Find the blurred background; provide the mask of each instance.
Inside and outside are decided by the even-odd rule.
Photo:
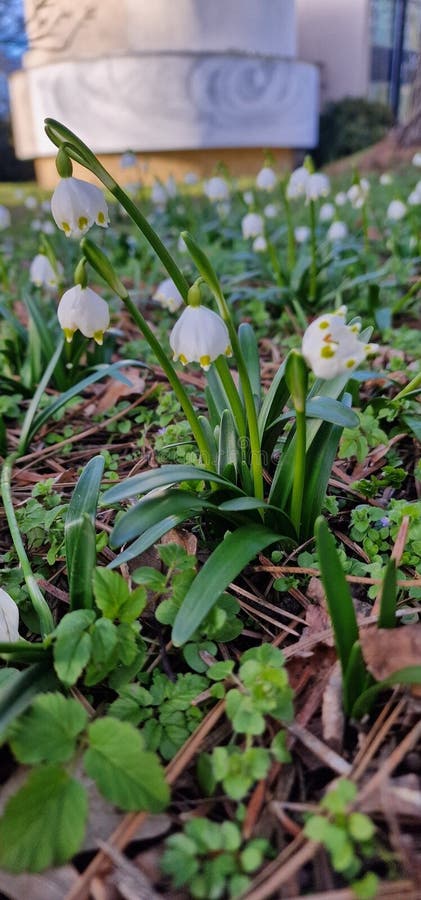
[[[262,164],[262,149],[282,166],[291,166],[309,149],[320,166],[379,141],[393,129],[395,144],[412,147],[421,143],[421,0],[211,0],[72,0],[0,0],[0,181],[25,180],[35,174],[40,184],[50,188],[56,180],[51,147],[43,132],[43,117],[56,117],[78,133],[106,163],[111,170],[119,168],[122,153],[132,151],[142,163],[144,179],[182,177],[193,170],[199,177],[210,174],[221,161],[234,173],[256,173]]]

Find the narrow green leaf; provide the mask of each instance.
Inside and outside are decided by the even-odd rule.
[[[346,671],[343,675],[343,692],[345,713],[350,714],[355,702],[359,696],[368,686],[373,681],[367,670],[359,640],[353,646],[350,653]]]
[[[83,515],[87,513],[94,527],[97,512],[98,498],[105,460],[99,455],[92,458],[84,468],[74,488],[65,519],[65,541],[67,568],[70,573],[77,535],[82,521]]]
[[[0,867],[12,872],[39,872],[51,867],[61,865],[67,861],[79,850],[84,836],[88,807],[87,795],[83,787],[64,770],[60,766],[51,764],[32,771],[23,787],[8,800],[4,813],[0,820]]]
[[[359,696],[354,705],[352,711],[352,717],[358,719],[362,718],[365,714],[369,712],[379,693],[395,685],[402,685],[421,684],[421,666],[411,666],[398,670],[386,679],[373,685],[366,690]]]
[[[221,416],[219,436],[219,441],[217,470],[219,474],[223,474],[228,466],[232,466],[235,474],[237,473],[238,455],[238,436],[233,417],[229,410],[225,409]]]
[[[19,715],[25,711],[39,693],[52,690],[58,686],[57,678],[52,668],[51,661],[46,655],[46,659],[29,667],[7,679],[0,689],[0,741],[4,740],[5,734],[9,726]]]
[[[32,765],[44,762],[66,762],[72,758],[76,748],[76,739],[86,726],[88,719],[87,713],[78,701],[65,697],[56,691],[55,693],[45,693],[36,697],[29,711],[24,714],[13,727],[11,734],[10,743],[13,753],[19,762]]]
[[[28,407],[22,427],[19,442],[19,455],[24,454],[29,442],[29,436],[31,432],[32,423],[41,399],[48,385],[60,358],[64,344],[63,339],[60,339],[53,353],[50,361],[35,391]]]
[[[238,330],[238,336],[241,350],[243,355],[250,381],[253,396],[257,412],[259,412],[261,401],[260,361],[258,344],[255,333],[252,327],[249,323],[241,323]]]
[[[109,717],[105,717],[92,723],[88,729],[89,747],[84,756],[84,764],[87,774],[94,779],[100,791],[110,802],[127,811],[147,810],[155,813],[163,810],[169,802],[169,789],[165,779],[164,770],[154,753],[144,751],[141,733],[129,723]]]
[[[378,628],[394,628],[396,625],[397,586],[397,570],[396,561],[391,557],[386,566],[381,589],[380,607],[378,623]]]
[[[190,492],[171,489],[157,497],[145,497],[120,517],[111,534],[110,541],[111,547],[118,547],[147,531],[169,515],[177,516],[182,515],[184,519],[191,514],[201,512],[207,505],[205,500]]]
[[[71,565],[69,573],[69,597],[71,610],[84,609],[91,609],[93,604],[92,593],[92,576],[96,563],[96,535],[94,526],[88,513],[84,512],[81,517],[77,533],[73,532]]]
[[[271,427],[285,406],[289,396],[289,391],[285,379],[285,362],[283,362],[275,376],[270,387],[263,400],[259,415],[258,424],[262,450],[270,457],[278,437],[282,429],[280,426],[278,429]]]
[[[220,596],[230,583],[255,556],[259,552],[269,545],[279,540],[280,536],[261,525],[244,526],[229,534],[210,556],[190,587],[175,620],[172,637],[174,644],[179,646],[185,643],[193,634]]]
[[[130,560],[140,555],[146,550],[161,539],[167,532],[176,527],[184,521],[186,517],[185,512],[178,515],[171,515],[159,521],[145,532],[127,548],[122,552],[109,564],[107,568],[113,569]]]
[[[186,481],[202,481],[213,482],[228,487],[232,493],[233,485],[226,479],[212,471],[191,465],[165,465],[158,469],[154,469],[133,477],[129,478],[107,490],[103,495],[100,505],[105,506],[116,503],[134,496],[145,494],[155,489]],[[237,488],[237,493],[242,494],[241,490]]]
[[[346,673],[353,645],[359,640],[358,627],[352,599],[350,592],[335,545],[334,539],[329,530],[327,523],[323,517],[318,517],[315,526],[315,534],[322,579],[326,594],[327,603],[335,638],[335,642],[343,673]]]

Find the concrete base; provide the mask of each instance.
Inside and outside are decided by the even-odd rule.
[[[219,162],[225,165],[232,176],[256,175],[265,163],[263,149],[249,148],[213,148],[208,150],[192,150],[137,154],[137,165],[127,169],[120,167],[121,155],[111,154],[100,154],[99,158],[103,165],[121,185],[132,183],[140,178],[143,184],[150,185],[156,178],[165,181],[170,175],[182,183],[186,174],[193,172],[200,178],[205,178],[215,174],[215,169]],[[58,178],[54,157],[45,157],[34,160],[37,181],[40,186],[50,190],[56,186]],[[294,151],[289,148],[270,148],[276,170],[287,170],[293,167]],[[74,176],[97,183],[95,177],[80,165],[74,162]]]

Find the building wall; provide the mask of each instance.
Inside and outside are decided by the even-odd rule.
[[[370,59],[370,0],[296,0],[298,47],[298,57],[320,65],[321,83],[321,104],[347,96],[367,96],[369,87]]]

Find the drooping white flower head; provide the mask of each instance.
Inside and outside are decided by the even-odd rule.
[[[320,222],[327,222],[332,220],[335,214],[335,206],[331,203],[323,203],[319,211],[319,218]]]
[[[366,203],[370,188],[370,184],[366,178],[361,178],[359,182],[351,186],[347,192],[348,199],[354,209],[359,209]]]
[[[10,226],[11,222],[11,217],[9,209],[5,205],[0,205],[0,230],[5,230]]]
[[[173,175],[169,175],[165,182],[165,189],[168,197],[172,198],[177,195],[177,184]]]
[[[322,173],[315,173],[310,175],[306,183],[306,198],[307,202],[314,201],[327,196],[330,191],[330,182],[328,177]]]
[[[251,212],[244,216],[241,223],[243,238],[245,239],[257,237],[257,236],[262,234],[264,230],[264,219],[260,214]]]
[[[184,177],[184,183],[189,186],[197,184],[199,179],[197,173],[196,173],[192,171],[191,172],[187,172]]]
[[[94,223],[107,228],[109,221],[108,208],[102,191],[94,185],[72,176],[61,179],[55,190],[51,199],[51,209],[53,217],[58,227],[63,230],[66,236],[78,238],[85,234]]]
[[[346,237],[348,233],[348,229],[346,224],[342,221],[336,220],[330,226],[327,232],[327,239],[332,242],[342,241]]]
[[[421,167],[421,152],[417,151],[414,155],[412,159],[412,164],[416,167]]]
[[[260,190],[271,191],[275,188],[277,181],[277,176],[275,172],[272,168],[268,166],[264,166],[257,175],[256,180],[256,185]]]
[[[38,205],[38,201],[36,197],[32,195],[30,195],[25,198],[24,203],[25,208],[32,210],[36,209]]]
[[[159,181],[155,180],[151,188],[151,200],[154,205],[159,208],[161,207],[165,207],[168,197],[166,189],[164,185]]]
[[[120,158],[119,164],[121,168],[125,169],[134,167],[137,163],[137,158],[135,153],[131,151],[125,151]]]
[[[391,173],[387,172],[385,172],[380,175],[379,179],[379,183],[383,186],[387,186],[391,184],[392,184],[393,180]]]
[[[83,288],[78,284],[64,293],[60,301],[57,312],[58,320],[68,342],[72,340],[73,335],[78,329],[85,337],[92,338],[99,344],[103,344],[103,334],[109,328],[110,318],[108,305],[101,297],[88,287]]]
[[[322,315],[315,319],[305,331],[301,348],[303,357],[316,376],[327,380],[347,372],[351,372],[364,360],[378,349],[378,344],[365,343],[359,339],[360,324],[347,325],[345,321],[346,307],[343,306],[335,312]]]
[[[0,588],[0,642],[13,642],[19,640],[20,637],[18,628],[19,624],[19,611],[16,603],[4,589]]]
[[[399,221],[405,217],[407,210],[406,206],[400,199],[394,199],[389,205],[387,209],[387,218],[392,221]]]
[[[271,219],[276,218],[278,214],[278,208],[275,204],[271,203],[268,203],[264,208],[264,214],[266,218]]]
[[[63,267],[60,262],[57,262],[55,270],[47,256],[41,252],[35,256],[31,263],[29,273],[30,281],[38,287],[45,287],[53,290],[58,287],[63,273]]]
[[[293,171],[288,182],[286,192],[289,199],[294,199],[305,195],[307,182],[310,176],[309,172],[305,166],[301,166]]]
[[[410,206],[415,206],[421,204],[421,192],[419,192],[416,187],[408,196],[407,200],[407,204]]]
[[[252,206],[254,202],[254,196],[252,191],[248,190],[243,193],[243,199],[247,206]]]
[[[183,299],[175,284],[171,278],[165,278],[158,286],[152,298],[162,306],[168,309],[172,312],[175,312],[183,303]]]
[[[339,191],[335,196],[335,204],[338,206],[344,206],[347,202],[348,198],[346,193],[343,191]]]
[[[197,306],[188,305],[183,312],[170,333],[170,345],[174,355],[174,360],[179,360],[184,365],[190,362],[198,362],[203,369],[208,370],[212,362],[221,355],[231,356],[231,352],[228,330],[222,318],[211,310],[201,305]]]
[[[309,239],[310,235],[310,228],[304,224],[303,226],[296,226],[294,229],[294,234],[296,242],[300,244],[305,242]]]
[[[42,228],[42,232],[48,235],[51,235],[55,233],[55,227],[52,221],[51,220],[47,220],[43,223]]]
[[[263,234],[256,236],[253,242],[252,247],[255,252],[264,253],[267,249],[267,243],[266,239]]]
[[[38,218],[36,218],[31,221],[30,226],[32,231],[39,232],[42,230],[42,221]]]
[[[212,176],[204,185],[204,191],[209,200],[213,202],[220,201],[226,201],[229,197],[229,187],[225,179],[220,176]]]

